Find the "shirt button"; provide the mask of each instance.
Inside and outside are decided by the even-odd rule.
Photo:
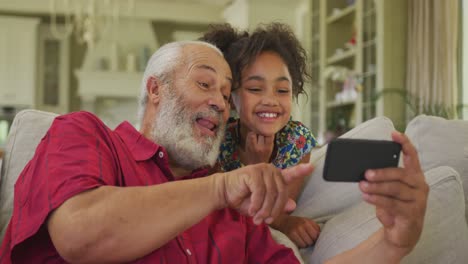
[[[191,256],[192,255],[190,250],[187,248],[186,251],[189,256]]]
[[[164,157],[164,154],[161,150],[159,153],[159,157],[162,158]]]

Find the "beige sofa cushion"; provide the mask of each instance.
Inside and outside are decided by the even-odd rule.
[[[347,183],[327,182],[323,180],[322,174],[326,150],[326,145],[317,151],[314,151],[311,156],[311,161],[314,165],[315,169],[311,176],[307,179],[302,192],[298,200],[297,207],[293,214],[314,219],[318,222],[324,222],[352,205],[362,201],[361,194],[357,187],[357,183]],[[342,138],[350,138],[391,140],[391,132],[395,130],[392,121],[385,117],[378,117],[361,124],[344,134]]]
[[[466,247],[468,243],[468,228],[464,216],[464,199],[462,183],[457,172],[449,167],[437,167],[425,173],[426,179],[430,187],[426,216],[422,236],[412,253],[405,258],[403,263],[464,263],[468,257],[468,251]],[[375,215],[375,207],[365,202],[361,202],[339,214],[326,223],[315,246],[300,251],[306,263],[321,263],[335,255],[354,247],[382,226]]]
[[[440,166],[449,166],[456,170],[460,175],[462,181],[465,194],[466,215],[465,216],[468,223],[468,121],[454,120],[448,120],[438,117],[421,115],[415,118],[409,123],[405,132],[411,140],[418,151],[421,164],[423,171]]]
[[[33,156],[36,148],[40,141],[46,133],[54,119],[58,115],[50,113],[34,110],[24,110],[17,114],[11,127],[6,146],[4,159],[2,165],[1,171],[0,194],[0,218],[1,238],[3,239],[4,234],[12,213],[14,185],[19,175],[27,163]]]

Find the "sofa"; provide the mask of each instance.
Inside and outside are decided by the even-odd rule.
[[[468,122],[444,119],[430,116],[418,116],[409,123],[405,132],[410,138],[418,151],[421,164],[430,190],[424,227],[420,241],[412,252],[404,259],[403,263],[468,263]],[[362,201],[360,192],[356,183],[336,183],[326,182],[321,178],[326,148],[324,146],[313,151],[311,157],[315,170],[307,179],[293,214],[314,219],[322,228],[321,233],[314,246],[300,250],[282,233],[272,229],[272,234],[276,241],[293,249],[302,263],[322,263],[327,259],[357,245],[381,226],[375,215],[374,207]],[[20,172],[33,155],[36,147],[56,116],[56,114],[34,110],[25,110],[17,114],[11,128],[7,142],[0,177],[0,226],[2,239],[12,211],[14,184]],[[392,122],[386,117],[378,117],[361,124],[342,136],[348,138],[389,139],[394,128]]]

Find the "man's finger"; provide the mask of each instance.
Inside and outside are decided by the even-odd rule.
[[[296,202],[293,199],[289,198],[288,199],[284,207],[284,211],[285,213],[289,213],[295,210],[296,206]]]
[[[304,163],[285,169],[283,169],[281,173],[282,173],[283,178],[287,184],[288,184],[297,179],[300,179],[309,175],[313,172],[314,167],[309,163]]]
[[[390,227],[394,225],[394,221],[395,217],[391,215],[388,211],[381,209],[378,208],[376,211],[376,215],[378,219],[379,219],[383,226],[388,227]]]
[[[403,168],[385,168],[383,169],[373,169],[365,171],[365,177],[367,181],[376,183],[381,182],[398,181],[406,184],[414,188],[418,185],[418,180],[415,176],[415,174],[409,175],[407,170]]]
[[[270,217],[275,217],[278,215],[272,215],[272,212],[274,208],[276,201],[278,193],[278,189],[274,175],[270,175],[278,172],[274,171],[269,172],[265,172],[267,173],[266,175],[264,171],[264,182],[266,190],[265,195],[261,209],[256,214],[255,218],[259,219],[262,221]],[[284,198],[283,203],[284,205],[285,200]]]
[[[370,169],[365,172],[365,179],[370,182],[377,182],[396,181],[401,181],[404,177],[404,170],[401,168],[386,168],[384,169]]]
[[[252,194],[251,197],[251,202],[248,213],[251,216],[255,215],[261,207],[262,207],[265,196],[266,190],[265,184],[263,180],[257,179],[261,177],[251,177],[250,180],[249,187]]]
[[[280,174],[279,177],[275,177],[274,179],[276,184],[277,190],[277,195],[275,203],[273,207],[271,215],[274,217],[276,217],[282,213],[283,213],[286,205],[286,202],[288,198],[288,191],[283,179]]]
[[[409,205],[413,202],[407,202],[394,199],[386,196],[376,195],[371,195],[364,193],[362,196],[365,201],[376,206],[378,210],[383,210],[390,215],[409,216],[415,213]]]
[[[414,193],[413,195],[414,190],[409,186],[399,181],[375,182],[361,181],[359,184],[360,189],[364,193],[372,195],[380,195],[385,196],[396,199],[402,201],[414,201]]]
[[[404,164],[404,166],[411,174],[416,173],[417,173],[420,167],[417,151],[406,135],[401,133],[397,131],[393,131],[392,134],[392,138],[395,142],[400,143],[402,147],[402,151],[404,156],[403,160]]]

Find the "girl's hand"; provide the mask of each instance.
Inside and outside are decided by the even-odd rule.
[[[242,161],[245,165],[261,163],[269,163],[274,147],[274,142],[275,136],[265,136],[257,134],[251,131],[247,133],[245,147],[244,151],[240,151]]]
[[[317,240],[320,233],[320,229],[319,225],[310,219],[296,216],[292,216],[287,214],[283,214],[278,217],[270,226],[274,228],[288,236],[289,239],[293,242],[300,248],[304,248],[315,244],[316,239]]]

